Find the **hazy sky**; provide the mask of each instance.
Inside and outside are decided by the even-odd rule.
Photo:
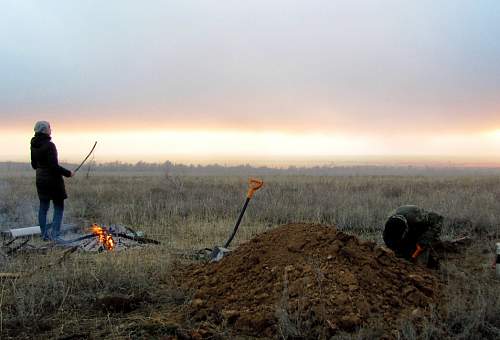
[[[50,120],[62,158],[75,159],[95,140],[99,140],[101,160],[113,158],[127,160],[211,157],[220,159],[265,154],[268,158],[344,155],[441,155],[491,158],[500,163],[500,1],[376,1],[294,0],[210,1],[48,1],[0,0],[0,146],[0,159],[23,159],[27,157],[26,144],[36,120]]]

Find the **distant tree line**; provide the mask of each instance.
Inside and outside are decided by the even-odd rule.
[[[130,163],[115,161],[113,162],[97,163],[91,162],[83,166],[80,172],[95,173],[121,172],[126,173],[155,173],[170,176],[205,176],[216,175],[233,176],[296,175],[321,176],[385,176],[389,175],[396,176],[437,176],[454,175],[458,176],[469,175],[500,175],[500,167],[481,167],[445,166],[434,166],[398,165],[394,166],[382,165],[349,165],[299,166],[276,167],[262,166],[253,166],[249,164],[233,165],[207,164],[208,165],[175,163],[168,161],[161,163],[151,163],[140,161],[136,163]],[[0,172],[5,173],[11,173],[31,171],[30,163],[16,162],[0,162]],[[63,163],[62,165],[70,169],[75,168],[76,164]]]

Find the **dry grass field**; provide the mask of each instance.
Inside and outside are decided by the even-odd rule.
[[[191,261],[189,255],[200,249],[222,244],[230,232],[245,198],[246,177],[142,175],[125,174],[120,176],[99,175],[81,176],[66,180],[68,195],[64,222],[87,226],[93,223],[126,225],[146,233],[148,237],[159,240],[163,244],[115,252],[91,253],[76,252],[60,263],[56,263],[64,250],[56,249],[45,254],[12,256],[1,263],[1,272],[31,273],[20,278],[0,278],[0,338],[52,338],[67,339],[90,338],[157,338],[170,335],[180,336],[188,324],[179,325],[184,306],[190,302],[190,293],[178,289],[172,271],[177,263]],[[439,273],[446,281],[446,311],[425,321],[425,327],[416,328],[410,321],[401,320],[401,329],[388,337],[404,339],[431,338],[467,339],[500,337],[500,283],[494,279],[491,267],[494,240],[500,241],[500,176],[352,176],[283,176],[264,176],[265,187],[258,192],[250,204],[233,246],[246,241],[262,231],[292,222],[318,223],[336,226],[343,231],[380,243],[383,223],[391,210],[402,204],[415,204],[448,216],[442,238],[449,239],[463,235],[473,235],[474,243],[461,263],[445,264]],[[10,175],[0,177],[0,225],[4,228],[36,225],[38,204],[33,176]],[[115,311],[102,307],[109,296],[128,296],[134,305],[131,311]],[[373,338],[376,331],[363,328],[352,334],[338,335],[342,338]],[[232,338],[231,329],[218,329],[215,338]]]

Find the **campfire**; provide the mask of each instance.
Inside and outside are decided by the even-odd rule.
[[[30,243],[35,239],[31,236],[40,232],[40,227],[33,227],[12,229],[8,231],[10,240],[6,238],[7,233],[4,233],[3,245],[0,243],[0,261],[2,258],[3,252],[7,255],[25,252],[45,252],[51,249],[55,246],[68,247],[87,252],[120,251],[125,250],[130,248],[141,247],[148,245],[157,245],[161,244],[159,241],[145,237],[144,232],[136,231],[129,227],[121,225],[109,225],[109,226],[93,223],[90,227],[86,226],[81,228],[73,227],[64,234],[63,243],[55,244],[57,243],[46,242],[35,244]],[[78,233],[77,229],[81,230]]]
[[[99,242],[105,249],[109,251],[114,249],[115,246],[115,242],[113,238],[111,233],[105,228],[102,227],[97,224],[94,223],[91,227],[91,229],[92,233],[96,236]]]
[[[93,223],[90,228],[91,233],[88,235],[84,235],[79,242],[73,243],[71,245],[77,245],[82,251],[119,251],[134,247],[139,247],[148,244],[153,244],[157,245],[161,242],[144,237],[142,232],[138,232],[126,226],[116,225],[107,226]]]

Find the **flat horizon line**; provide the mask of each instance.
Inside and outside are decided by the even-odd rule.
[[[447,159],[438,161],[434,160],[411,160],[393,159],[389,161],[393,156],[386,157],[385,161],[373,156],[369,156],[365,158],[374,158],[370,161],[366,160],[356,160],[343,156],[343,160],[334,160],[324,161],[318,160],[314,161],[310,160],[262,160],[258,161],[252,160],[233,160],[193,161],[159,160],[155,161],[151,160],[145,160],[129,161],[123,160],[93,161],[87,162],[97,167],[123,166],[132,167],[156,167],[170,165],[170,166],[207,167],[223,167],[227,168],[246,167],[278,169],[295,168],[319,168],[354,167],[388,167],[445,168],[467,168],[490,169],[500,169],[500,161],[495,162],[456,160]],[[4,166],[9,164],[24,165],[30,166],[30,161],[20,160],[0,160],[0,165]],[[80,162],[72,161],[60,160],[60,164],[71,166],[78,165]]]

